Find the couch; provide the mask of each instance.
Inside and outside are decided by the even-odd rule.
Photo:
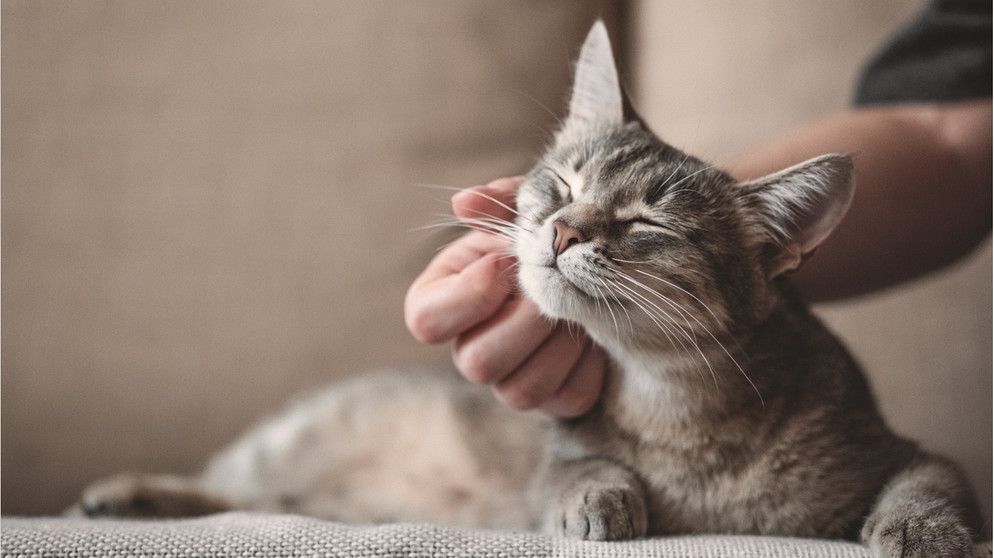
[[[456,233],[421,229],[447,211],[448,190],[527,170],[546,140],[566,97],[571,59],[594,17],[605,17],[620,48],[622,69],[644,117],[667,141],[721,163],[810,119],[845,106],[857,68],[878,42],[917,9],[917,1],[848,1],[821,6],[778,1],[678,3],[612,0],[352,2],[203,2],[135,3],[113,0],[66,3],[13,0],[2,3],[3,108],[2,231],[2,535],[3,555],[128,555],[338,555],[353,547],[356,553],[480,553],[505,548],[535,554],[729,555],[865,555],[865,548],[846,543],[742,537],[680,538],[609,546],[553,540],[536,535],[461,531],[432,526],[348,527],[295,517],[240,514],[170,522],[100,522],[55,518],[95,478],[123,470],[191,473],[219,446],[293,394],[346,375],[389,365],[451,370],[447,347],[421,347],[406,334],[400,309],[406,287],[438,247]],[[866,365],[886,416],[896,429],[964,462],[991,518],[991,253],[989,243],[952,269],[882,294],[817,308]]]
[[[94,521],[63,519],[5,519],[2,554],[6,558],[44,556],[71,556],[81,558],[99,558],[136,556],[182,558],[197,558],[209,556],[282,558],[291,556],[392,558],[427,557],[506,558],[510,557],[637,558],[728,558],[755,557],[810,558],[870,558],[869,549],[857,543],[809,539],[743,536],[686,536],[615,543],[574,541],[535,534],[453,529],[434,525],[391,524],[377,526],[349,526],[296,516],[231,513],[206,518],[152,522],[130,521]],[[977,544],[974,553],[978,558],[991,556],[991,544]]]

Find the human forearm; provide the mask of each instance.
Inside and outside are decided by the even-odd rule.
[[[738,179],[754,178],[825,152],[847,152],[856,156],[857,192],[848,216],[794,279],[812,301],[856,295],[891,285],[946,265],[965,254],[987,235],[991,226],[991,100],[987,99],[949,105],[900,105],[853,110],[821,120],[778,142],[740,159],[729,169]]]

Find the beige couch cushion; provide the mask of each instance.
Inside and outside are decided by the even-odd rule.
[[[239,2],[3,2],[2,6],[3,96],[2,240],[3,244],[2,509],[3,513],[55,513],[72,500],[87,481],[123,469],[189,472],[260,413],[274,409],[292,393],[345,374],[383,365],[449,367],[448,349],[418,347],[402,325],[402,299],[408,284],[447,236],[413,231],[448,210],[449,192],[421,187],[422,183],[463,187],[527,169],[561,110],[576,49],[597,13],[611,12],[608,2],[567,0],[494,2],[433,1]]]

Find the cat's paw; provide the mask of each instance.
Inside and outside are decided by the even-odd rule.
[[[230,506],[219,499],[206,493],[189,480],[174,477],[126,474],[121,474],[92,484],[84,492],[79,502],[66,512],[72,515],[85,515],[91,517],[181,517],[211,514],[227,510]]]
[[[137,517],[154,515],[155,503],[143,488],[142,476],[129,474],[121,474],[95,482],[85,489],[79,501],[71,511],[90,517],[114,516],[123,517]]]
[[[574,539],[606,541],[632,539],[646,535],[648,520],[646,506],[643,496],[638,491],[622,487],[605,487],[601,486],[575,490],[563,497],[559,506],[557,531],[559,535]]]
[[[971,533],[961,522],[956,515],[945,509],[931,509],[902,514],[892,513],[888,514],[874,513],[868,518],[863,527],[861,535],[864,542],[869,545],[874,556],[881,558],[958,558],[972,556],[973,549]]]

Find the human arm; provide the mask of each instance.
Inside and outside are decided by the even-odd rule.
[[[857,186],[854,201],[846,218],[793,279],[810,300],[829,300],[867,293],[916,277],[949,264],[961,257],[987,236],[991,230],[992,176],[992,102],[987,98],[956,103],[893,105],[855,109],[838,113],[810,125],[765,148],[754,151],[730,165],[732,175],[740,179],[758,177],[826,152],[852,153],[855,157]]]

